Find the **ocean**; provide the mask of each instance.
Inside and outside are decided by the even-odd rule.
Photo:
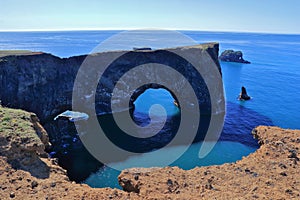
[[[293,129],[300,129],[300,69],[300,35],[289,35],[258,33],[209,32],[193,31],[179,31],[199,43],[220,42],[220,53],[227,49],[242,50],[245,60],[249,60],[252,64],[245,64],[225,62],[221,62],[221,66],[226,99],[226,115],[224,128],[220,140],[209,155],[203,159],[198,159],[197,154],[202,143],[193,144],[178,160],[170,165],[178,166],[184,169],[190,169],[195,167],[233,162],[255,151],[258,147],[257,141],[251,136],[251,130],[258,125],[273,125]],[[0,50],[20,49],[46,52],[61,57],[67,57],[89,53],[101,42],[121,31],[59,31],[57,32],[0,32]],[[178,112],[171,97],[163,90],[148,90],[136,102],[135,117],[137,121],[146,120],[139,114],[148,110],[148,105],[160,99],[159,103],[163,104],[169,114]],[[104,166],[83,181],[93,187],[118,187],[117,178],[119,171]],[[148,163],[152,158],[145,154],[138,157],[130,157],[125,161],[113,164],[120,167],[135,163],[139,159],[145,160],[145,165],[153,166],[153,163]],[[247,88],[248,94],[253,98],[249,101],[238,101],[237,97],[243,85]],[[166,150],[158,159],[162,159],[169,154],[178,151],[184,147],[178,146]],[[74,165],[79,165],[84,169],[84,164],[75,162]]]

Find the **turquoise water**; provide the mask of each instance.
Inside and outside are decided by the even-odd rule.
[[[218,142],[212,151],[203,159],[198,158],[199,147],[201,146],[201,143],[193,144],[184,155],[180,157],[177,161],[169,166],[179,166],[183,169],[191,169],[197,166],[203,166],[216,165],[230,162],[234,162],[241,159],[244,156],[254,152],[256,148],[247,146],[240,143],[225,141],[221,142]],[[177,147],[165,148],[163,153],[162,151],[161,157],[153,156],[150,154],[146,154],[136,157],[131,157],[124,161],[112,164],[113,168],[125,169],[128,164],[133,165],[131,164],[137,163],[137,167],[142,160],[145,167],[162,167],[159,165],[153,165],[156,161],[158,164],[160,160],[163,160],[166,155],[176,154],[182,150],[183,146],[175,146]],[[104,187],[121,188],[118,183],[117,177],[121,172],[109,167],[104,166],[97,172],[88,177],[84,182],[93,187]]]
[[[209,154],[201,160],[198,155],[202,143],[196,143],[191,145],[186,152],[169,166],[178,166],[183,169],[191,169],[197,166],[204,166],[221,164],[230,162],[234,162],[255,151],[258,147],[257,142],[250,133],[252,129],[259,124],[271,124],[272,122],[267,118],[257,113],[245,108],[246,109],[231,103],[227,103],[227,112],[225,125],[220,140]],[[148,153],[137,156],[130,157],[124,161],[114,163],[110,163],[110,167],[106,166],[101,167],[96,173],[92,173],[84,182],[93,187],[106,187],[121,188],[118,183],[117,178],[121,171],[115,169],[125,169],[129,166],[136,167],[164,167],[164,165],[160,163],[166,159],[166,156],[179,155],[182,150],[185,146],[175,146],[162,149],[164,150],[159,154],[153,153]],[[147,89],[144,93],[140,95],[134,103],[135,105],[135,109],[133,115],[135,120],[142,126],[149,123],[148,112],[153,104],[161,104],[170,118],[180,112],[178,107],[174,105],[174,99],[168,91],[164,89]],[[165,134],[173,130],[168,128],[164,128]],[[238,118],[240,121],[238,125],[235,120]],[[160,116],[159,112],[155,115]]]
[[[300,129],[300,98],[299,94],[300,88],[300,35],[259,34],[253,33],[234,33],[187,31],[181,31],[200,43],[215,41],[220,42],[220,52],[226,49],[243,50],[245,60],[251,61],[250,65],[244,64],[220,62],[222,70],[227,106],[227,110],[224,128],[220,140],[213,150],[205,159],[201,160],[195,156],[201,144],[195,144],[180,158],[172,164],[185,169],[190,169],[196,166],[219,164],[227,162],[233,162],[254,151],[258,147],[257,142],[252,137],[250,133],[255,126],[263,124],[280,126],[285,128]],[[36,32],[0,33],[0,49],[25,49],[48,52],[63,57],[89,53],[98,43],[120,31],[76,31],[72,32]],[[147,113],[149,106],[159,100],[166,108],[170,115],[178,112],[178,108],[174,104],[171,96],[164,89],[158,92],[148,91],[136,101],[137,109],[135,113],[136,118],[144,120],[140,114]],[[106,186],[117,187],[117,176],[119,172],[105,167],[89,177],[86,182],[94,187],[102,187]],[[237,101],[241,86],[245,86],[252,99],[245,102]],[[181,146],[166,149],[165,156],[181,148]],[[78,154],[78,161],[74,162],[74,168],[78,168],[78,163],[82,163]],[[124,162],[134,162],[136,158],[130,158]],[[147,155],[142,155],[140,159],[147,159]],[[80,170],[85,170],[81,164]],[[116,163],[117,166],[123,163]]]

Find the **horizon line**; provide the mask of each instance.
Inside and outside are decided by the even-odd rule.
[[[199,29],[194,29],[186,28],[182,29],[172,28],[69,28],[67,29],[7,29],[1,30],[0,28],[0,32],[58,32],[79,31],[120,31],[141,30],[163,30],[184,31],[190,31],[209,32],[230,33],[248,33],[267,34],[273,34],[294,35],[300,35],[300,32],[277,32],[259,31],[239,30],[219,30]]]

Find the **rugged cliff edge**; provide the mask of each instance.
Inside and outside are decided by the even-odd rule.
[[[66,58],[60,58],[50,54],[40,52],[20,51],[0,51],[0,104],[6,107],[22,109],[36,114],[49,135],[50,141],[54,145],[52,155],[59,158],[60,165],[67,169],[69,177],[76,181],[82,181],[92,172],[96,171],[101,164],[93,159],[93,158],[82,145],[75,128],[74,123],[61,120],[53,121],[55,116],[67,110],[80,111],[89,114],[90,118],[95,117],[95,108],[97,115],[112,113],[111,104],[116,106],[115,112],[120,112],[133,107],[133,101],[149,87],[154,88],[165,86],[171,92],[177,92],[182,98],[180,106],[194,112],[196,103],[200,104],[201,114],[207,114],[216,113],[224,118],[225,106],[222,84],[220,76],[221,70],[218,59],[219,43],[208,43],[199,45],[152,50],[120,51],[105,52]],[[85,152],[83,158],[89,158],[91,169],[79,176],[72,176],[73,165],[69,160],[71,156],[75,155],[73,147],[80,148]],[[143,151],[163,146],[175,136],[169,133],[169,136],[164,135],[164,140],[158,135],[145,143],[137,142],[130,144],[136,149]],[[138,75],[134,74],[127,76],[127,81],[118,81],[133,66],[142,66],[142,73]],[[200,121],[199,127],[203,128],[194,140],[200,140],[204,138],[208,124],[206,118]],[[182,75],[174,81],[174,76],[167,67],[144,66],[149,63],[170,66]],[[138,88],[134,88],[135,92],[132,94],[129,82],[139,83],[143,81],[147,83]],[[185,88],[189,82],[192,87],[199,101],[190,102],[194,94]],[[211,97],[213,93],[216,97],[213,101],[218,102],[218,106],[212,107]],[[80,108],[72,108],[73,101]],[[216,71],[218,76],[211,74],[212,70]],[[90,80],[97,80],[95,86]],[[82,66],[86,66],[88,70],[82,70]],[[128,97],[130,102],[122,101]],[[117,81],[120,87],[114,87]],[[207,87],[208,80],[212,87]],[[199,69],[195,70],[194,67],[199,65]],[[201,68],[201,75],[197,72]],[[166,82],[171,84],[164,86]],[[112,138],[114,133],[110,132]],[[186,57],[191,58],[187,61]]]
[[[86,56],[81,56],[64,59],[49,54],[32,52],[33,53],[18,53],[6,51],[5,53],[0,54],[0,98],[2,105],[9,107],[22,109],[36,113],[42,122],[46,121],[48,117],[52,117],[60,112],[71,108],[71,101],[73,84],[77,71]]]
[[[47,134],[38,121],[35,114],[17,110],[0,107],[0,199],[125,199],[225,199],[299,199],[300,195],[299,153],[300,143],[300,130],[287,130],[276,127],[260,126],[253,130],[253,135],[257,137],[261,146],[257,151],[237,162],[218,166],[198,167],[187,171],[174,167],[124,170],[119,177],[119,182],[125,191],[107,188],[91,188],[87,185],[70,182],[64,170],[58,166],[56,160],[47,158],[44,149],[48,145]]]
[[[160,169],[132,169],[124,170],[119,177],[119,182],[125,191],[135,192],[146,199],[244,199],[300,199],[300,176],[299,172],[300,166],[299,158],[300,138],[300,130],[287,130],[276,127],[272,127],[260,126],[253,130],[253,134],[259,141],[261,147],[255,152],[235,163],[224,164],[219,166],[198,167],[187,171],[174,167],[168,167]]]
[[[85,98],[87,101],[96,95],[95,104],[93,108],[96,107],[98,113],[108,113],[107,105],[103,105],[111,95],[105,88],[109,88],[115,85],[113,81],[115,77],[121,77],[126,69],[130,66],[134,65],[139,66],[139,62],[148,61],[164,64],[168,66],[174,64],[178,69],[187,67],[177,60],[171,58],[169,52],[179,52],[194,56],[195,51],[199,51],[210,56],[217,66],[219,71],[221,71],[218,59],[219,43],[209,43],[205,44],[186,47],[179,47],[172,49],[165,49],[145,51],[115,51],[98,53],[90,55],[75,56],[68,58],[60,58],[50,54],[39,52],[17,51],[0,51],[0,100],[3,106],[22,109],[36,113],[39,118],[43,123],[48,120],[52,120],[56,115],[68,109],[72,109],[72,96],[75,79],[79,69],[82,64],[91,65],[84,75],[86,79],[87,83],[85,82],[81,85],[77,83],[76,88],[85,90],[78,93],[86,94],[78,97],[78,99]],[[117,69],[106,73],[108,77],[101,78],[99,85],[104,85],[105,87],[98,87],[95,95],[95,88],[91,88],[92,91],[87,91],[87,84],[93,77],[100,78],[99,72],[115,59],[129,52],[130,56],[120,58],[115,64]],[[191,84],[198,84],[195,93],[200,93],[203,97],[198,101],[205,101],[204,96],[208,96],[203,89],[203,84],[197,83],[196,74],[186,69],[187,76],[194,80]],[[161,79],[168,77],[170,71],[162,70],[155,76]],[[204,56],[200,53],[195,56],[200,56],[198,61],[206,63],[202,60]],[[119,94],[127,94],[125,84],[124,92],[120,91]],[[147,74],[145,71],[145,77],[131,77],[134,78],[146,78]],[[89,57],[88,61],[84,62],[87,57]],[[96,68],[92,65],[96,63]],[[125,108],[128,109],[128,103]]]
[[[119,197],[123,199],[129,194],[119,190],[109,189],[93,189],[86,185],[77,184],[69,181],[65,170],[58,166],[56,159],[50,159],[44,150],[49,145],[47,133],[40,124],[35,114],[19,110],[0,107],[0,199],[88,199],[109,199],[112,197]]]

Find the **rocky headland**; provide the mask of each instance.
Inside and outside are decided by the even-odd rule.
[[[78,152],[85,152],[85,155],[80,157],[83,162],[90,162],[90,172],[94,172],[102,164],[92,157],[83,146],[73,123],[66,120],[52,120],[59,114],[67,110],[79,111],[95,117],[105,114],[112,113],[111,102],[115,105],[116,111],[123,111],[133,108],[133,101],[148,88],[161,88],[163,84],[153,84],[153,78],[157,83],[174,82],[173,77],[167,68],[153,70],[152,66],[143,68],[143,73],[138,76],[127,77],[127,82],[118,80],[133,66],[140,66],[146,63],[158,63],[162,65],[171,66],[183,75],[177,84],[173,84],[171,89],[167,88],[176,99],[176,96],[172,91],[178,91],[184,99],[180,101],[181,107],[189,107],[191,111],[195,110],[193,102],[189,102],[191,92],[185,89],[188,81],[192,85],[201,107],[201,113],[211,113],[210,96],[205,82],[193,68],[194,63],[188,63],[185,59],[181,59],[179,55],[191,56],[194,62],[200,63],[204,78],[209,76],[213,86],[214,94],[218,96],[218,102],[223,105],[225,101],[223,95],[219,92],[223,84],[216,84],[217,77],[212,77],[210,68],[221,74],[221,69],[218,59],[219,43],[209,43],[200,45],[154,50],[116,51],[97,53],[89,55],[75,56],[68,58],[60,58],[53,55],[41,52],[19,51],[0,51],[0,97],[1,105],[12,108],[22,109],[36,114],[40,120],[40,122],[48,133],[50,141],[53,145],[51,155],[59,158],[59,164],[68,170],[68,174],[73,181],[83,181],[90,173],[78,173],[70,168],[75,165],[71,162]],[[157,148],[172,139],[173,135],[169,134],[162,139],[157,137],[145,144],[135,143],[131,145],[136,149]],[[132,82],[138,83],[145,81],[149,82],[136,90],[132,95],[127,83]],[[225,114],[225,107],[219,106],[212,112]],[[90,84],[90,81],[101,77],[97,85]],[[203,140],[204,134],[198,134],[195,140]],[[72,102],[83,106],[78,109],[72,107]],[[202,127],[207,128],[206,120],[200,120]],[[127,101],[119,101],[130,97],[129,106]],[[88,69],[82,73],[83,66]],[[115,90],[115,84],[118,82],[119,86]],[[114,92],[114,99],[111,98]],[[75,81],[79,79],[84,81]]]
[[[204,105],[203,109],[205,108],[209,97],[205,89],[205,84],[200,81],[196,73],[188,69],[187,63],[175,55],[196,55],[196,60],[207,65],[212,60],[216,65],[219,71],[222,72],[218,60],[219,43],[209,43],[194,46],[165,49],[141,51],[116,51],[97,53],[90,55],[75,56],[68,58],[62,58],[49,54],[41,52],[19,51],[0,51],[0,99],[2,105],[13,108],[17,108],[36,113],[43,124],[48,121],[52,121],[55,116],[66,110],[72,110],[72,99],[76,99],[73,93],[73,89],[76,89],[79,98],[85,104],[92,105],[92,108],[88,107],[83,111],[96,109],[96,114],[106,114],[111,112],[110,108],[111,92],[115,85],[117,80],[131,67],[153,62],[169,66],[174,66],[174,68],[190,79],[191,84],[195,86],[195,93],[200,95],[199,101]],[[156,73],[151,69],[145,68],[143,76],[130,77],[132,82],[146,80],[155,78],[158,83],[167,78],[171,72],[163,69]],[[82,75],[83,79],[89,81],[101,77],[100,72],[103,72],[102,77],[95,89],[93,84],[89,88],[85,82],[74,82],[81,66],[89,68]],[[126,83],[118,87],[118,91],[114,91],[116,99],[121,99],[126,97],[129,93]],[[147,84],[145,88],[141,88],[132,96],[133,100],[144,90],[152,86]],[[119,105],[117,110],[122,111],[128,109],[128,103],[125,105]],[[183,83],[176,86],[178,90],[184,85]],[[110,67],[106,71],[106,67],[111,63]],[[182,96],[191,96],[188,93]],[[94,103],[89,102],[95,99]]]
[[[191,170],[183,170],[175,167],[123,170],[119,177],[119,183],[123,188],[123,190],[107,188],[92,188],[85,184],[81,184],[70,181],[67,171],[60,166],[58,160],[50,157],[48,153],[50,149],[61,148],[62,142],[73,138],[69,131],[76,128],[67,120],[53,121],[54,116],[72,107],[72,95],[76,74],[87,55],[67,58],[61,58],[41,52],[15,51],[0,51],[0,98],[1,102],[0,111],[0,199],[256,199],[299,199],[300,195],[299,153],[300,143],[300,130],[286,130],[275,127],[260,126],[253,130],[253,134],[258,140],[261,147],[255,152],[239,161],[218,166],[198,167]],[[218,43],[173,49],[174,52],[179,51],[189,54],[193,51],[198,50],[204,54],[208,54],[220,70],[218,59]],[[130,52],[133,58],[144,56],[142,60],[152,59],[165,60],[163,51],[147,50],[147,52],[139,51]],[[98,113],[110,113],[102,103],[110,98],[110,91],[96,91],[101,96],[96,96],[96,108]],[[108,55],[115,57],[127,52],[115,52],[107,54],[107,52],[93,55],[94,59],[105,59]],[[203,97],[201,101],[205,107],[208,97],[200,84],[193,82],[198,88],[197,92]],[[113,78],[119,77],[122,71],[113,71],[107,75]],[[114,85],[108,78],[100,82],[109,88]],[[156,85],[149,85],[137,91],[136,96],[148,87],[159,87]],[[127,67],[131,64],[124,59],[121,63],[123,67]],[[195,79],[195,75],[186,70],[187,75]],[[84,97],[88,102],[91,94],[87,93]],[[89,75],[98,76],[92,69]],[[124,89],[118,94],[126,94],[126,86]],[[15,110],[10,108],[17,108],[26,110]],[[172,65],[171,61],[163,64]],[[201,62],[208,62],[202,58]],[[92,165],[97,169],[98,165]],[[78,147],[78,143],[73,144]],[[118,109],[122,110],[122,106]]]
[[[174,167],[139,169],[130,169],[122,171],[119,177],[119,184],[123,187],[124,191],[116,189],[104,188],[91,188],[84,184],[79,184],[69,181],[65,170],[58,166],[56,159],[49,159],[44,150],[49,145],[47,133],[40,124],[35,114],[23,111],[0,107],[0,199],[127,199],[300,199],[300,180],[299,167],[300,131],[284,129],[273,127],[260,126],[253,130],[252,135],[257,138],[261,146],[257,151],[239,161],[218,166],[198,167],[191,170],[184,170]]]
[[[250,64],[250,62],[246,60],[244,60],[243,55],[244,54],[240,51],[229,50],[225,50],[224,53],[223,51],[219,57],[220,60],[226,62],[235,62],[239,63]]]

